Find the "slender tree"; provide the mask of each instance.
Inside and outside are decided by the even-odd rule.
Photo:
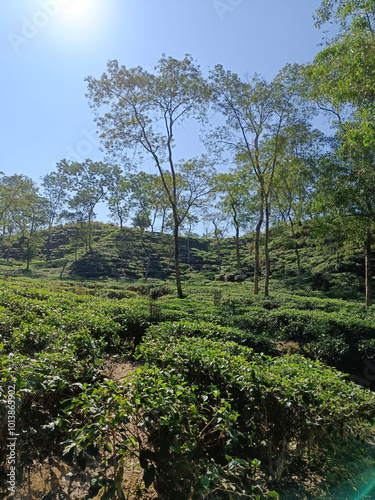
[[[142,171],[136,174],[131,174],[127,177],[130,190],[130,205],[134,215],[132,221],[134,226],[140,228],[140,241],[144,250],[146,258],[146,263],[144,276],[146,283],[149,275],[151,265],[153,236],[155,231],[155,226],[162,211],[163,200],[165,194],[158,175],[146,173]],[[145,229],[149,229],[148,241],[143,237]]]
[[[98,80],[88,76],[88,97],[97,117],[97,121],[104,145],[110,155],[121,158],[126,164],[126,152],[139,153],[138,157],[141,162],[145,155],[153,161],[159,175],[168,200],[173,217],[174,257],[177,292],[179,297],[183,297],[181,281],[179,231],[181,223],[181,210],[179,194],[179,179],[178,170],[185,164],[176,162],[176,133],[180,124],[189,119],[200,120],[204,118],[209,98],[209,90],[199,68],[190,56],[186,56],[182,61],[163,55],[155,67],[155,72],[151,73],[140,67],[129,69],[115,61],[108,62],[107,72]],[[201,164],[201,169],[206,167]]]
[[[299,249],[299,229],[302,225],[302,221],[306,219],[311,213],[316,181],[319,177],[319,161],[326,148],[326,139],[320,131],[312,129],[309,125],[297,129],[295,138],[290,140],[275,175],[274,183],[271,195],[276,213],[282,221],[289,225],[293,241],[299,276],[302,272]]]
[[[251,191],[244,175],[239,171],[231,171],[233,172],[218,174],[215,179],[215,190],[218,198],[218,202],[215,207],[221,210],[222,213],[227,215],[230,219],[235,231],[236,263],[238,271],[242,269],[240,246],[240,230],[249,227],[250,211],[249,192]]]
[[[366,304],[371,306],[372,300],[371,253],[373,225],[373,199],[370,187],[374,177],[375,139],[374,117],[375,113],[375,95],[373,82],[375,77],[375,2],[371,0],[323,0],[316,14],[316,23],[318,28],[327,22],[335,22],[339,32],[316,57],[313,64],[308,67],[306,72],[310,82],[310,95],[322,109],[330,113],[333,118],[332,123],[336,130],[337,145],[335,149],[336,160],[333,164],[340,164],[340,170],[333,168],[330,175],[337,175],[339,183],[335,195],[339,196],[342,210],[347,217],[354,217],[361,221],[357,226],[358,230],[363,236],[365,243],[366,277]],[[365,220],[367,225],[364,232],[362,230]]]
[[[48,220],[48,233],[46,245],[47,253],[47,261],[50,257],[51,248],[50,250],[52,229],[55,223],[58,222],[62,215],[68,195],[66,183],[63,177],[59,173],[53,172],[42,177],[42,181],[43,195],[46,200],[46,217]]]
[[[21,252],[26,263],[26,271],[30,271],[30,263],[41,243],[39,229],[45,228],[48,223],[48,201],[44,198],[40,196],[38,187],[31,179],[24,176],[13,176],[13,181],[17,186],[17,191],[18,195],[9,214],[12,226],[19,239]]]
[[[131,190],[129,181],[127,177],[123,175],[118,175],[114,180],[114,182],[110,185],[108,193],[108,201],[109,215],[111,219],[115,221],[119,221],[120,225],[120,229],[123,229],[124,223],[129,216],[131,209]]]
[[[232,150],[237,163],[248,170],[256,180],[259,205],[259,215],[255,233],[254,256],[254,294],[259,294],[260,256],[260,240],[263,224],[265,224],[265,258],[266,262],[265,295],[269,294],[270,261],[269,252],[269,233],[271,210],[271,193],[276,169],[294,130],[303,124],[309,118],[310,110],[301,96],[301,71],[298,65],[284,67],[272,82],[268,83],[257,75],[250,79],[242,80],[238,75],[226,70],[219,64],[211,74],[212,88],[215,108],[222,113],[227,124],[217,130],[213,138]]]

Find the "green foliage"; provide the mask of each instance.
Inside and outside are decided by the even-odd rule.
[[[81,241],[76,248],[69,243],[76,230],[72,225],[56,227],[40,233],[43,243],[34,263],[31,277],[41,277],[57,279],[62,273],[71,277],[72,270],[84,282],[80,285],[86,293],[122,299],[130,296],[125,289],[147,295],[149,284],[153,288],[166,286],[174,293],[170,280],[173,276],[173,267],[171,259],[173,243],[170,235],[144,232],[142,245],[137,230],[127,228],[119,229],[107,224],[92,223],[94,252],[86,254]],[[279,286],[293,290],[303,290],[308,294],[314,291],[321,291],[327,296],[352,300],[364,298],[364,274],[363,251],[360,240],[343,245],[335,240],[331,226],[325,228],[324,235],[318,233],[312,222],[299,228],[298,244],[302,271],[299,275],[293,243],[282,225],[271,228],[272,288],[273,294]],[[250,253],[254,242],[250,236],[239,238],[242,269],[237,271],[235,244],[234,238],[224,238],[220,244],[220,267],[218,263],[217,244],[215,239],[189,237],[189,245],[186,237],[181,237],[181,268],[183,280],[188,284],[187,295],[192,284],[216,280],[219,289],[223,283],[249,283],[253,275],[253,263]],[[22,266],[13,258],[8,261],[0,259],[0,270],[10,277],[22,274]],[[22,259],[18,246],[14,242],[8,252],[16,259]],[[150,263],[147,284],[144,279],[148,262],[144,248],[150,249],[152,256]],[[3,253],[7,257],[9,241],[3,240]],[[71,282],[66,289],[78,286]],[[249,298],[252,294],[250,287],[246,292]],[[101,280],[94,284],[93,279]],[[111,278],[113,285],[108,284]]]
[[[172,374],[154,367],[137,371],[130,381],[121,386],[107,380],[93,387],[84,384],[80,397],[73,399],[68,412],[75,421],[71,439],[66,442],[65,452],[74,454],[82,460],[89,449],[98,450],[103,449],[106,463],[105,467],[115,464],[115,472],[109,477],[106,468],[96,482],[96,491],[103,486],[109,491],[115,487],[117,463],[121,463],[122,458],[130,454],[137,457],[144,472],[143,477],[146,488],[154,483],[160,495],[165,495],[169,498],[201,498],[203,494],[211,499],[210,492],[247,493],[254,491],[254,498],[264,498],[261,487],[255,487],[252,476],[260,464],[255,460],[250,462],[225,456],[223,462],[230,462],[225,466],[209,458],[215,451],[219,444],[230,438],[230,431],[238,415],[231,408],[230,404],[219,397],[215,388],[210,388],[203,394],[196,387],[186,383],[179,374]]]
[[[138,403],[136,410],[145,412],[145,431],[152,449],[144,450],[141,457],[141,467],[153,469],[158,490],[167,493],[170,498],[199,498],[203,496],[209,498],[222,498],[241,497],[245,492],[251,498],[268,498],[267,494],[263,495],[262,489],[254,484],[253,475],[260,463],[255,459],[251,462],[220,455],[219,449],[229,448],[229,443],[234,439],[233,432],[238,415],[229,403],[220,397],[219,391],[214,387],[199,388],[186,383],[179,375],[161,371],[155,368],[150,368],[137,376],[133,383],[134,397]],[[216,463],[214,459],[219,459],[221,463]]]
[[[148,335],[140,350],[146,361],[157,365],[171,376],[178,373],[191,389],[195,387],[194,393],[212,406],[220,401],[230,401],[230,411],[237,415],[231,426],[226,428],[225,441],[215,447],[215,459],[220,461],[225,453],[244,459],[250,455],[259,460],[278,481],[287,467],[294,467],[309,451],[311,460],[319,460],[319,445],[327,440],[338,439],[354,430],[362,418],[371,418],[374,414],[374,396],[361,390],[352,384],[347,384],[339,373],[317,362],[312,362],[300,356],[282,357],[273,359],[255,354],[252,350],[234,343],[226,343],[198,338],[170,337],[167,327],[166,335],[153,329],[153,336]],[[211,391],[218,399],[216,403],[212,399]]]
[[[167,337],[180,337],[178,338],[191,337],[206,338],[216,340],[220,340],[224,342],[232,341],[244,346],[253,348],[257,352],[261,352],[268,355],[277,356],[279,352],[271,341],[264,336],[249,332],[245,332],[241,330],[230,327],[222,327],[211,323],[192,321],[181,321],[177,323],[159,323],[158,325],[152,326],[147,330],[147,333],[155,336],[160,335]]]
[[[6,407],[7,389],[9,385],[15,386],[16,398],[16,422],[18,435],[17,442],[17,465],[19,472],[25,464],[31,464],[34,459],[43,460],[52,449],[61,450],[60,443],[66,424],[66,417],[64,413],[64,401],[80,391],[80,383],[86,380],[96,380],[98,364],[96,368],[88,361],[77,358],[69,345],[56,345],[56,352],[40,352],[31,357],[18,354],[11,354],[5,355],[0,351],[2,362],[2,368],[0,372],[0,415],[6,415]],[[1,462],[7,457],[5,453],[7,441],[6,427],[4,425],[0,436]]]
[[[101,277],[111,277],[115,278],[119,276],[115,268],[111,267],[111,265],[105,257],[106,256],[96,252],[93,252],[86,254],[72,264],[71,269],[71,275],[81,278],[92,278],[97,279]]]
[[[79,395],[71,400],[65,412],[71,423],[69,431],[70,437],[65,442],[64,455],[69,455],[76,460],[83,469],[86,465],[86,459],[90,456],[101,454],[103,458],[102,467],[98,475],[91,480],[89,493],[85,498],[91,498],[100,493],[102,498],[112,498],[117,493],[119,499],[125,498],[122,486],[124,470],[122,460],[127,455],[128,447],[127,442],[119,442],[118,435],[124,436],[124,425],[130,422],[131,414],[131,408],[123,393],[123,388],[110,379],[105,379],[97,383],[83,384]],[[109,474],[108,469],[113,466],[112,474]]]
[[[341,375],[310,358],[320,359],[363,378],[370,365],[363,364],[374,357],[374,310],[353,302],[279,292],[272,297],[251,297],[248,283],[206,282],[192,282],[183,301],[175,298],[167,284],[153,281],[146,287],[143,283],[126,284],[127,289],[118,283],[38,282],[29,277],[18,281],[9,280],[0,287],[0,337],[2,367],[0,384],[1,416],[5,411],[7,386],[14,383],[17,389],[17,426],[22,432],[19,438],[20,468],[33,459],[42,460],[51,449],[58,454],[66,447],[66,460],[73,460],[82,465],[89,456],[97,455],[104,465],[92,479],[91,494],[112,495],[122,489],[123,462],[134,456],[143,468],[145,485],[153,483],[159,492],[174,491],[177,498],[230,498],[231,491],[240,498],[244,494],[265,497],[272,486],[266,477],[282,480],[293,473],[306,474],[319,471],[325,461],[334,461],[335,443],[358,434],[364,440],[367,435],[361,424],[372,415],[373,400],[370,393],[345,382]],[[103,365],[109,354],[131,354],[137,344],[148,365],[121,384],[103,378]],[[274,340],[299,342],[306,356],[282,356]],[[2,431],[0,445],[4,449],[6,436]]]

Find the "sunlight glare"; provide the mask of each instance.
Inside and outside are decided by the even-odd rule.
[[[92,7],[92,0],[70,0],[66,5],[62,6],[63,14],[70,18],[73,19],[81,18],[89,14]]]
[[[54,25],[54,31],[53,35],[57,43],[62,44],[65,49],[72,47],[76,50],[79,46],[82,49],[92,46],[99,37],[103,38],[111,19],[113,10],[112,3],[108,0],[105,4],[100,0],[65,0],[61,7],[60,14],[57,18],[57,22]]]

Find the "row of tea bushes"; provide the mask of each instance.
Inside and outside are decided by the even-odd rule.
[[[0,359],[1,363],[0,378],[0,441],[0,469],[3,473],[0,477],[0,483],[5,480],[5,463],[8,440],[7,427],[4,423],[7,415],[7,400],[9,387],[14,387],[15,396],[17,445],[17,479],[21,478],[25,466],[32,464],[34,459],[42,461],[53,450],[63,452],[61,442],[66,436],[66,427],[67,423],[64,411],[69,399],[80,393],[82,384],[89,381],[91,383],[102,378],[101,372],[102,364],[101,359],[92,357],[87,359],[80,354],[79,348],[73,347],[74,339],[69,341],[57,343],[54,350],[46,351],[27,356],[15,353],[4,353],[4,347],[0,343]],[[90,344],[93,339],[86,339]]]
[[[153,459],[152,465],[156,475],[169,469],[174,478],[179,476],[174,464],[190,470],[193,461],[210,457],[215,463],[224,464],[226,456],[247,460],[251,457],[261,462],[263,470],[277,482],[286,474],[307,461],[311,464],[319,462],[328,442],[343,441],[353,434],[362,434],[362,421],[374,419],[375,411],[375,395],[345,381],[340,373],[316,361],[312,362],[299,355],[273,358],[256,353],[252,350],[236,343],[181,335],[181,325],[168,325],[151,328],[140,347],[140,354],[146,362],[160,369],[164,385],[175,377],[193,391],[194,398],[189,400],[189,410],[179,406],[169,413],[171,404],[175,397],[174,390],[165,390],[164,397],[160,396],[155,375],[147,396],[138,400],[138,410],[148,415],[146,429],[149,434],[150,452]],[[189,426],[184,427],[184,432],[176,432],[182,422],[193,417],[184,414],[194,412],[194,406],[204,417],[197,426],[193,449],[190,445]],[[159,456],[162,443],[154,440],[161,430],[168,443],[169,450],[163,461]],[[144,373],[137,383],[149,385]]]
[[[136,345],[140,343],[146,329],[152,324],[169,321],[186,321],[192,319],[241,330],[254,339],[250,346],[257,350],[264,350],[264,339],[293,341],[298,343],[308,356],[322,361],[352,375],[362,375],[366,360],[375,359],[375,318],[372,309],[366,311],[362,305],[343,301],[277,293],[273,298],[251,297],[246,287],[241,288],[246,294],[242,296],[234,284],[223,289],[226,295],[214,305],[214,290],[208,287],[188,289],[188,297],[183,300],[175,299],[168,293],[155,300],[141,294],[135,298],[116,300],[68,292],[58,292],[30,287],[4,286],[0,294],[0,335],[5,343],[16,331],[18,339],[12,345],[22,353],[22,336],[25,340],[25,349],[41,349],[49,326],[65,332],[82,332],[106,343],[107,352],[127,351],[132,353]],[[168,288],[156,287],[156,291]]]
[[[244,331],[233,327],[225,327],[206,322],[192,321],[181,321],[179,322],[163,322],[149,327],[147,331],[149,335],[157,336],[160,332],[163,336],[177,337],[181,338],[186,337],[192,337],[205,338],[225,342],[233,342],[253,349],[257,352],[272,356],[279,356],[280,352],[276,349],[275,345],[270,339],[263,335],[258,335],[248,331]]]
[[[231,321],[234,326],[243,330],[253,332],[259,335],[265,335],[272,339],[280,339],[297,342],[309,357],[320,360],[345,372],[352,374],[359,374],[363,370],[365,359],[375,359],[375,320],[357,318],[356,314],[344,312],[339,313],[335,312],[329,313],[318,310],[279,309],[272,311],[267,311],[257,308],[239,316],[233,316]]]
[[[361,304],[346,302],[342,300],[311,298],[294,295],[278,294],[273,298],[240,296],[224,299],[216,307],[213,303],[213,294],[203,290],[182,301],[165,296],[159,301],[162,311],[166,306],[172,317],[180,311],[186,311],[190,318],[242,331],[253,338],[290,341],[298,343],[302,351],[311,358],[322,361],[327,364],[352,375],[361,376],[366,365],[366,360],[375,360],[375,323],[374,312],[371,308],[367,311]],[[251,346],[258,350],[255,343]]]
[[[251,343],[243,344],[271,354],[270,346],[265,346],[265,339],[294,341],[298,343],[308,356],[322,361],[352,375],[362,375],[366,360],[375,359],[375,321],[372,310],[366,312],[359,304],[330,299],[308,298],[290,294],[290,305],[285,294],[277,294],[273,299],[242,297],[224,299],[218,304],[214,305],[212,290],[202,289],[182,300],[171,298],[169,294],[163,296],[158,300],[152,300],[142,295],[124,300],[111,300],[100,297],[63,292],[48,292],[42,289],[16,287],[3,287],[0,296],[0,341],[10,342],[9,347],[22,353],[43,348],[43,342],[56,335],[56,330],[72,333],[79,332],[83,335],[90,335],[99,341],[105,343],[107,352],[127,351],[132,353],[136,345],[140,343],[146,329],[152,324],[169,321],[173,322],[193,319],[247,332],[246,336],[253,339]],[[48,335],[50,326],[55,332]]]

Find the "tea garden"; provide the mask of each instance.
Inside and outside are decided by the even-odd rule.
[[[344,483],[353,492],[363,489],[371,497],[371,483],[358,484],[358,477],[375,467],[375,396],[373,392],[375,375],[375,310],[359,303],[282,291],[273,292],[272,297],[251,296],[250,283],[212,282],[204,279],[186,284],[186,299],[175,299],[172,284],[155,280],[148,285],[140,283],[57,281],[17,277],[2,281],[0,288],[1,409],[0,446],[2,491],[6,494],[9,487],[9,390],[14,389],[16,448],[13,473],[16,485],[22,484],[31,468],[51,454],[79,469],[94,461],[97,465],[85,489],[84,498],[140,498],[152,489],[159,499],[312,498],[339,498],[330,492]],[[112,380],[105,371],[106,362],[113,360],[137,360],[139,368],[121,380]],[[124,466],[131,456],[142,470],[143,484],[136,494],[127,490]],[[60,498],[46,491],[40,498]]]

